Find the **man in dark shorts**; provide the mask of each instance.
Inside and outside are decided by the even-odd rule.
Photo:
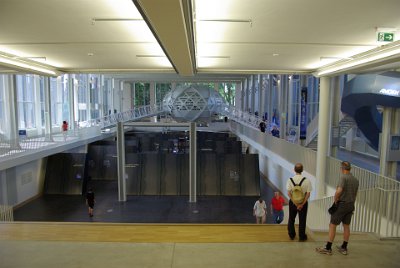
[[[87,193],[86,196],[86,202],[88,206],[88,212],[90,217],[93,217],[93,211],[95,202],[94,193],[92,189],[90,188]]]
[[[342,222],[344,231],[343,234],[343,244],[340,246],[336,246],[339,252],[344,255],[348,255],[347,247],[350,235],[350,224],[353,213],[355,206],[354,206],[358,190],[359,185],[359,181],[350,173],[351,168],[351,164],[344,160],[341,164],[342,177],[341,175],[334,197],[334,201],[337,205],[337,209],[331,216],[329,228],[329,239],[325,247],[316,248],[316,251],[322,254],[332,255],[332,244],[334,240],[336,232],[336,227]]]

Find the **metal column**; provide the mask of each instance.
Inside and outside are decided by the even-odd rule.
[[[125,156],[124,135],[124,127],[123,123],[119,122],[118,121],[117,128],[117,152],[118,184],[118,200],[123,202],[127,200],[126,196],[126,192],[125,165]]]
[[[189,139],[190,141],[190,149],[189,160],[190,164],[189,173],[189,202],[193,203],[197,202],[196,184],[197,182],[196,176],[197,174],[196,163],[197,165],[197,150],[196,129],[196,125],[193,121],[190,124],[189,136],[190,135]]]
[[[319,113],[318,134],[317,157],[316,173],[317,187],[317,198],[322,198],[325,194],[325,186],[326,166],[328,153],[330,144],[329,140],[330,132],[330,101],[329,102],[330,94],[330,77],[320,77],[320,92]]]
[[[388,161],[388,154],[390,143],[390,136],[393,134],[399,134],[400,120],[400,114],[399,109],[388,107],[383,107],[383,116],[382,131],[380,139],[380,144],[379,148],[380,154],[380,175],[396,178],[397,166],[397,162],[393,161]]]

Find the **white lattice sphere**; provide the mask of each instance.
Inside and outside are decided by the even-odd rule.
[[[163,107],[164,111],[168,111],[173,117],[179,120],[192,121],[199,119],[207,119],[217,112],[221,105],[225,103],[223,97],[213,89],[202,86],[186,86],[182,87],[178,87],[172,90],[167,94],[165,96],[163,100]]]

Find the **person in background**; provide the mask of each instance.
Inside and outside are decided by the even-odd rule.
[[[88,212],[90,217],[93,217],[93,213],[95,201],[95,198],[94,193],[92,187],[91,189],[90,187],[86,195],[86,203],[88,206]]]
[[[280,133],[279,130],[276,125],[274,125],[272,130],[271,131],[272,136],[279,138],[280,137]]]
[[[253,216],[257,217],[256,218],[256,224],[261,224],[265,223],[266,217],[266,204],[264,200],[260,197],[255,203],[254,207],[253,208]]]
[[[261,122],[259,124],[260,131],[264,133],[266,129],[266,125],[264,117],[263,117]]]
[[[339,253],[346,255],[348,254],[347,247],[350,235],[350,224],[351,220],[355,207],[355,202],[358,190],[359,184],[358,179],[354,177],[350,171],[351,169],[351,164],[347,161],[342,161],[341,164],[341,175],[334,197],[334,201],[338,208],[331,216],[329,227],[329,235],[327,243],[325,247],[316,248],[316,252],[323,254],[332,255],[332,249],[331,249],[336,233],[336,228],[342,221],[343,227],[343,244],[336,247]]]
[[[283,197],[281,196],[279,192],[275,192],[274,195],[274,196],[271,200],[271,212],[273,216],[274,223],[279,224],[283,221],[284,217],[283,204],[284,206],[285,201]]]
[[[68,123],[67,121],[63,121],[62,126],[62,134],[63,132],[64,141],[66,140],[68,128]]]

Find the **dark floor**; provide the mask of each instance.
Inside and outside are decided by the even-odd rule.
[[[116,181],[94,181],[94,186],[96,197],[95,211],[93,219],[88,217],[87,208],[84,197],[75,195],[45,195],[15,210],[14,221],[55,221],[84,222],[88,221],[103,222],[142,223],[253,223],[255,220],[252,214],[252,208],[258,196],[199,196],[196,203],[188,203],[189,196],[128,196],[127,202],[118,202],[118,186]],[[340,149],[337,157],[342,160],[347,160],[355,165],[379,173],[379,159],[345,151]],[[270,201],[273,196],[274,189],[262,179],[260,179],[260,190],[262,198],[267,201],[268,210],[267,223],[273,223],[269,211]],[[398,181],[400,178],[400,168],[398,168]]]
[[[101,222],[140,223],[253,223],[255,220],[252,214],[254,204],[258,197],[254,196],[199,196],[196,203],[188,203],[189,196],[128,196],[126,202],[118,202],[118,186],[116,181],[94,181],[93,186],[96,197],[95,209],[93,218],[88,218],[87,208],[84,197],[75,195],[45,195],[19,208],[14,211],[14,221],[48,221],[71,222],[84,222],[88,221]],[[268,207],[274,191],[261,179],[261,196],[266,200]],[[271,215],[267,215],[267,223],[272,223]]]

